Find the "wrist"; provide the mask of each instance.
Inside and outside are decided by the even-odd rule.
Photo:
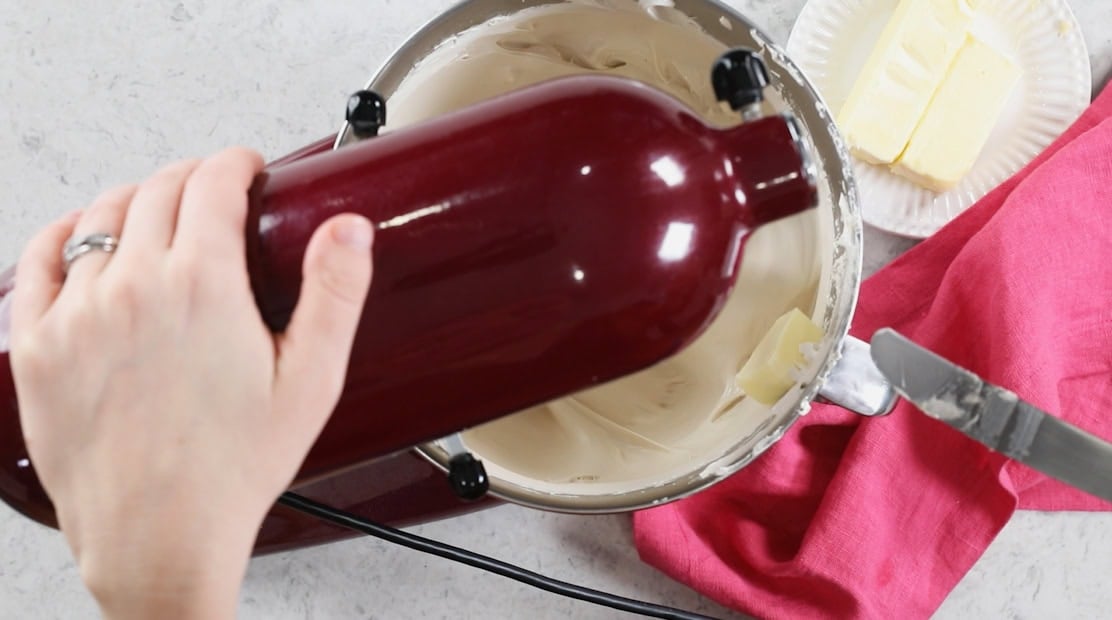
[[[235,618],[241,584],[244,577],[257,531],[257,524],[247,527],[224,522],[217,528],[188,527],[161,528],[146,535],[141,527],[119,529],[130,532],[126,537],[113,540],[104,539],[83,546],[78,562],[83,581],[100,606],[105,618],[116,620],[156,617],[169,620],[200,618],[208,619]]]
[[[136,620],[150,618],[157,618],[169,620],[187,620],[198,619],[231,620],[235,619],[238,600],[238,583],[231,585],[217,582],[185,584],[176,579],[160,583],[153,580],[141,586],[111,585],[97,586],[94,581],[85,581],[98,604],[104,618],[108,620]]]

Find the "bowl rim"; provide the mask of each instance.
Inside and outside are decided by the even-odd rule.
[[[539,491],[490,475],[490,495],[507,502],[550,511],[583,514],[627,512],[665,504],[694,494],[741,470],[778,441],[801,416],[805,415],[841,356],[842,341],[847,337],[859,294],[863,256],[863,224],[851,158],[825,102],[799,68],[771,38],[739,12],[717,0],[675,0],[668,5],[685,14],[713,38],[728,47],[756,47],[768,66],[773,85],[805,130],[831,202],[832,235],[829,271],[824,264],[828,302],[821,320],[826,337],[812,365],[814,374],[807,383],[793,388],[780,402],[792,397],[793,403],[766,418],[749,437],[739,438],[732,449],[678,477],[640,490],[605,494],[568,494]],[[537,6],[566,3],[570,0],[462,0],[425,23],[389,56],[364,86],[388,99],[420,60],[456,35],[491,19]],[[415,451],[445,473],[453,453],[444,443],[458,444],[458,440],[436,440],[413,447]],[[332,148],[340,148],[357,140],[346,121],[337,134]],[[750,442],[755,445],[745,451],[737,448]],[[820,281],[820,296],[825,287]]]

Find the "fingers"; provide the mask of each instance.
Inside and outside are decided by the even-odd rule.
[[[362,313],[372,274],[371,246],[374,231],[365,217],[342,215],[330,219],[318,228],[309,243],[303,264],[303,281],[299,300],[286,333],[280,341],[278,353],[275,402],[283,403],[284,411],[292,415],[314,411],[322,415],[304,421],[310,426],[306,432],[319,432],[340,395],[357,326]]]
[[[137,185],[128,185],[109,190],[100,195],[84,212],[74,228],[73,234],[74,238],[80,238],[91,234],[103,233],[119,238],[130,202],[137,189]],[[107,252],[95,250],[73,261],[65,277],[71,288],[89,281],[101,272],[111,257]]]
[[[166,251],[170,246],[176,228],[180,202],[186,181],[202,161],[194,159],[180,162],[164,168],[141,184],[133,198],[124,223],[119,252],[121,259],[135,254],[142,260],[159,251]]]
[[[106,252],[94,250],[74,260],[66,274],[62,254],[65,238],[51,247],[61,229],[70,238],[79,239],[99,232],[120,239],[119,259],[129,260],[127,256],[148,262],[157,251],[180,244],[196,255],[226,260],[227,256],[237,256],[242,261],[248,188],[263,164],[261,156],[247,149],[236,148],[224,151],[204,161],[194,160],[177,163],[158,172],[140,186],[132,185],[116,188],[103,193],[83,212],[52,225],[40,233],[28,247],[19,269],[23,293],[22,316],[35,318],[42,315],[65,289],[79,289],[106,269],[112,257]]]
[[[193,171],[185,185],[172,246],[203,257],[224,261],[232,259],[244,260],[244,239],[247,208],[247,193],[256,175],[263,169],[263,161],[259,153],[243,148],[230,148],[205,160]]]
[[[65,242],[73,233],[76,224],[82,213],[78,211],[69,214],[49,225],[34,236],[26,247],[17,265],[16,286],[13,294],[11,316],[13,335],[17,336],[36,322],[51,307],[61,290],[65,279],[62,254]]]

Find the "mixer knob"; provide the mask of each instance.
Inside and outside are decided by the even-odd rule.
[[[375,92],[367,90],[357,92],[350,96],[347,104],[346,119],[356,137],[362,139],[377,136],[379,129],[386,124],[386,102],[384,98]]]
[[[748,49],[738,48],[726,52],[715,62],[712,72],[712,83],[717,99],[730,105],[732,109],[740,111],[744,120],[751,120],[761,116],[760,105],[764,100],[764,89],[770,84],[766,65],[757,53]]]
[[[449,462],[448,478],[453,490],[459,498],[469,501],[474,501],[482,498],[487,492],[489,488],[489,481],[483,463],[469,452],[465,452],[453,456]]]

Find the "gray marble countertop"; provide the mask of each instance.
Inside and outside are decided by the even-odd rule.
[[[448,0],[241,0],[232,4],[210,0],[60,3],[35,0],[3,0],[0,22],[0,264],[11,264],[30,233],[65,211],[84,205],[101,187],[142,178],[166,161],[204,154],[233,143],[250,144],[272,158],[334,131],[347,94],[365,82],[372,70],[417,27],[452,3]],[[360,540],[257,559],[251,566],[242,596],[242,618],[608,618],[625,616],[555,597],[484,573],[371,540]],[[937,618],[1104,617],[1112,616],[1112,514],[1019,513],[939,610]],[[563,579],[724,617],[731,614],[638,561],[627,516],[575,517],[506,506],[458,519],[414,528],[419,533],[477,550]],[[83,589],[61,535],[25,520],[0,503],[0,618],[96,618],[95,605]],[[1112,60],[1112,4],[1102,0],[1072,0],[1092,56],[1096,85],[1104,84]],[[804,0],[745,0],[729,2],[783,43]],[[865,241],[869,272],[907,248],[910,243],[870,230]]]

